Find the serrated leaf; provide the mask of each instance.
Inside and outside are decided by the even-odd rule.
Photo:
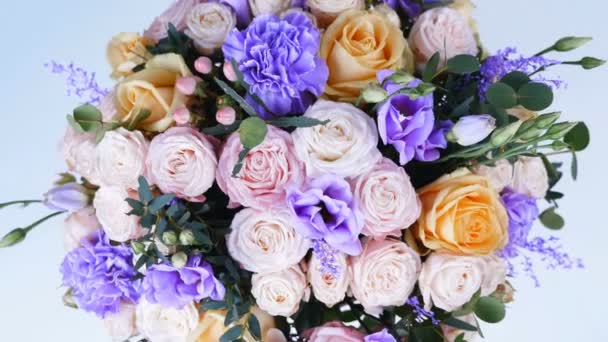
[[[424,82],[430,82],[433,78],[434,77],[438,67],[440,60],[441,56],[439,52],[434,53],[427,63],[422,73],[422,78]]]
[[[214,80],[223,91],[230,97],[237,102],[242,109],[249,115],[254,117],[258,115],[256,111],[242,96],[226,83],[218,78],[214,78]]]
[[[243,328],[241,325],[237,325],[227,330],[220,338],[220,342],[232,342],[236,341],[242,336],[243,332]]]
[[[479,71],[480,67],[480,62],[475,56],[463,54],[462,55],[458,55],[449,59],[447,62],[448,71],[453,73],[460,74],[468,74],[473,73]]]

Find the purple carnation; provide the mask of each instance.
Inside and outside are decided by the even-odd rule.
[[[364,338],[364,342],[397,342],[395,338],[389,333],[387,329],[383,329],[382,331],[372,334],[369,335]]]
[[[298,190],[290,191],[287,198],[288,206],[296,217],[298,222],[296,228],[299,233],[308,238],[315,240],[323,240],[330,246],[349,255],[360,255],[362,248],[359,236],[363,227],[363,218],[360,212],[356,209],[353,195],[348,182],[341,178],[332,174],[327,174],[311,180],[306,191],[302,192]]]
[[[320,38],[319,31],[308,17],[301,13],[291,13],[281,19],[273,15],[263,15],[255,18],[249,27],[242,31],[234,30],[225,41],[223,49],[226,60],[235,60],[244,76],[244,80],[250,87],[246,99],[258,112],[264,118],[297,114],[301,114],[323,93],[329,74],[328,68],[324,60],[318,55]],[[253,95],[257,96],[265,106],[258,103]]]
[[[528,236],[534,222],[539,217],[539,211],[536,199],[513,191],[509,189],[506,189],[502,192],[501,197],[507,211],[509,218],[509,242],[502,253],[515,257],[517,254],[517,248],[525,246],[528,242]]]
[[[422,161],[432,161],[438,159],[440,155],[439,149],[444,149],[448,146],[445,135],[451,127],[451,122],[442,122],[437,126],[433,110],[434,103],[432,94],[412,99],[407,94],[397,93],[407,87],[412,88],[417,86],[422,82],[416,79],[407,85],[402,85],[384,80],[392,75],[392,71],[383,70],[378,73],[378,78],[383,87],[391,96],[378,108],[377,115],[379,133],[383,143],[392,145],[398,152],[400,156],[399,164],[404,165],[414,159]]]
[[[99,230],[96,237],[93,241],[82,240],[83,247],[75,249],[68,253],[62,263],[60,270],[63,276],[63,285],[71,288],[74,299],[80,308],[86,311],[95,313],[102,318],[109,314],[118,313],[122,302],[136,303],[139,299],[140,281],[133,278],[137,275],[133,265],[133,254],[130,247],[124,245],[112,246],[104,232]]]
[[[179,309],[193,302],[198,302],[206,298],[210,298],[214,300],[223,300],[226,290],[222,283],[216,278],[210,264],[203,260],[201,255],[195,255],[190,257],[185,267],[180,269],[168,264],[161,264],[150,267],[147,272],[143,282],[143,291],[148,302],[160,304],[165,307],[171,307]]]

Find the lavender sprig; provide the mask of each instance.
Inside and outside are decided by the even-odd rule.
[[[439,325],[440,321],[435,318],[435,313],[431,311],[425,310],[421,304],[418,298],[412,295],[406,302],[406,304],[412,307],[416,316],[415,320],[420,323],[427,320],[427,319],[431,319],[433,325]]]
[[[341,271],[336,256],[340,252],[333,248],[323,240],[318,239],[313,241],[312,248],[313,246],[313,252],[316,258],[318,259],[321,273],[328,273],[337,278]]]
[[[96,73],[87,71],[83,68],[79,67],[72,63],[65,65],[54,61],[52,61],[43,65],[54,74],[64,77],[68,96],[73,96],[77,97],[87,104],[97,105],[101,100],[104,97],[109,94],[110,90],[101,87],[96,80]]]

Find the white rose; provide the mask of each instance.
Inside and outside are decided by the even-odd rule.
[[[541,157],[530,157],[522,156],[515,162],[514,166],[513,179],[510,187],[516,192],[539,199],[544,198],[549,188],[549,183],[548,174]]]
[[[312,289],[314,295],[316,299],[323,303],[328,307],[332,307],[343,300],[346,295],[350,281],[350,275],[348,271],[348,264],[346,255],[342,253],[335,255],[337,265],[339,270],[337,274],[333,275],[328,272],[323,272],[318,258],[314,253],[308,264],[307,277]]]
[[[99,174],[97,167],[97,154],[95,138],[94,134],[88,133],[79,134],[70,127],[68,127],[65,133],[60,147],[63,158],[67,165],[69,170],[79,174],[92,184],[96,185],[100,185]]]
[[[479,334],[474,331],[466,331],[462,330],[443,324],[440,326],[444,335],[444,342],[454,342],[459,335],[464,334],[464,340],[468,342],[473,342]],[[476,319],[474,314],[469,314],[464,316],[458,317],[458,319],[463,321],[473,326],[478,327],[478,323]]]
[[[353,192],[357,201],[358,207],[365,217],[364,235],[383,238],[388,235],[401,236],[401,231],[412,225],[420,217],[421,204],[405,170],[390,160],[385,158],[369,172],[358,177],[353,182]]]
[[[104,325],[108,333],[113,341],[120,342],[124,341],[135,335],[137,331],[135,325],[135,313],[136,309],[135,305],[129,304],[122,304],[118,313],[107,316],[104,319]]]
[[[474,35],[466,20],[461,13],[453,9],[445,7],[439,7],[424,12],[417,20],[412,28],[409,38],[409,42],[415,55],[417,63],[421,65],[425,64],[436,52],[440,52],[440,67],[446,64],[447,60],[459,54],[477,55],[478,49]]]
[[[108,186],[119,186],[125,188],[137,188],[139,176],[145,175],[145,161],[148,151],[149,144],[140,131],[129,131],[123,128],[118,129],[106,133],[103,139],[97,146],[97,163],[101,184]]]
[[[351,289],[354,296],[363,306],[366,312],[372,315],[379,315],[384,307],[402,305],[412,292],[421,269],[421,261],[418,254],[403,242],[394,240],[373,240],[369,239],[365,244],[362,254],[356,257],[352,257],[350,270],[351,280]]]
[[[252,294],[256,300],[258,307],[272,316],[281,316],[288,317],[296,313],[302,300],[306,297],[308,291],[306,277],[298,266],[293,267],[277,272],[252,275]]]
[[[203,134],[189,127],[174,127],[155,137],[152,141],[146,162],[150,182],[158,186],[163,193],[174,193],[178,196],[193,201],[202,202],[205,198],[201,195],[208,190],[214,184],[217,159],[213,146]]]
[[[487,256],[481,257],[483,262],[484,268],[484,278],[481,287],[481,296],[488,296],[495,292],[501,284],[505,283],[506,279],[507,271],[507,266],[502,258],[496,255]]]
[[[146,338],[153,342],[186,342],[191,332],[195,330],[199,322],[199,312],[193,302],[182,309],[168,308],[163,308],[161,305],[148,303],[145,299],[141,299],[137,306],[136,317],[136,325],[139,332]]]
[[[72,213],[64,220],[64,232],[63,236],[64,246],[67,251],[71,250],[81,246],[81,241],[89,236],[101,228],[101,225],[96,217],[94,207],[86,207],[78,211]]]
[[[255,17],[265,14],[279,14],[284,11],[292,7],[292,0],[249,0],[249,5],[252,13]]]
[[[187,18],[187,28],[185,32],[194,42],[195,46],[200,53],[207,55],[212,54],[214,51],[222,46],[227,36],[236,25],[236,16],[230,7],[216,3],[202,3],[195,6]]]
[[[513,177],[513,167],[509,161],[505,159],[503,159],[496,162],[494,166],[483,165],[478,167],[474,169],[474,173],[478,175],[484,176],[489,179],[491,185],[497,192],[501,192],[507,187],[511,184]]]
[[[317,19],[318,24],[322,27],[327,27],[343,12],[353,9],[363,10],[365,7],[365,0],[307,0],[306,3],[311,12]]]
[[[97,108],[102,112],[102,118],[104,122],[109,122],[113,119],[117,112],[115,104],[115,92],[111,91],[110,93],[102,98]]]
[[[260,211],[247,208],[236,214],[231,225],[231,232],[227,238],[227,246],[230,254],[236,261],[240,262],[243,268],[251,272],[262,273],[282,270],[298,264],[305,256],[310,247],[310,241],[295,231],[293,219],[289,211],[285,209]]]
[[[107,235],[112,241],[123,242],[140,237],[144,231],[139,223],[139,219],[136,215],[127,215],[132,209],[125,199],[131,196],[128,191],[120,187],[101,187],[96,193],[93,201],[93,205],[96,210],[97,217]]]
[[[374,121],[364,112],[349,103],[341,103],[323,100],[319,100],[307,110],[303,116],[323,121],[330,120],[326,125],[319,125],[309,128],[297,128],[292,134],[298,157],[305,164],[307,176],[314,177],[329,173],[335,174],[342,177],[353,177],[367,172],[373,168],[375,164],[381,160],[382,155],[377,148],[378,138],[378,132]]]

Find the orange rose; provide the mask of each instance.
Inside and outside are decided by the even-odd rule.
[[[489,180],[483,176],[475,175],[466,169],[461,169],[439,179],[433,183],[422,188],[418,192],[423,206],[422,213],[413,232],[423,245],[432,250],[444,251],[461,255],[489,255],[503,248],[508,241],[508,216],[497,192],[492,187]]]

